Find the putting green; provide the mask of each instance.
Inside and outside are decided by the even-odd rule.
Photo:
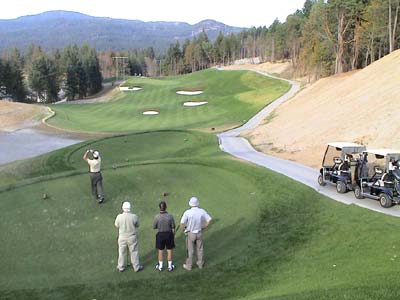
[[[114,101],[107,103],[72,105],[68,103],[64,104],[53,105],[52,109],[56,112],[56,116],[48,120],[49,124],[64,128],[81,131],[128,132],[169,129],[209,128],[223,126],[237,126],[247,120],[266,105],[281,95],[289,89],[289,83],[263,76],[253,72],[241,71],[229,71],[207,70],[187,75],[175,77],[167,77],[159,79],[149,78],[130,78],[125,85],[132,86],[142,86],[143,90],[133,93],[119,92]],[[177,95],[175,91],[182,90],[204,90],[203,94],[193,96]],[[201,101],[208,101],[208,104],[191,109],[184,107],[183,103],[190,101]],[[153,118],[143,114],[144,111],[154,111],[161,113]]]

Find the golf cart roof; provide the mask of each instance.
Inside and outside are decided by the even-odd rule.
[[[387,149],[384,148],[380,149],[369,149],[363,152],[368,153],[369,153],[377,155],[385,156],[390,155],[400,155],[400,151],[399,150],[391,149]]]
[[[331,142],[327,145],[338,148],[357,147],[364,148],[366,147],[364,146],[356,143],[348,142]]]

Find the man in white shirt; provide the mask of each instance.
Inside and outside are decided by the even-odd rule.
[[[197,260],[197,265],[200,269],[204,266],[203,253],[203,242],[202,231],[208,227],[212,219],[208,213],[203,209],[199,208],[199,201],[197,197],[193,197],[189,199],[189,204],[191,208],[185,211],[181,219],[180,226],[181,230],[187,233],[187,254],[188,256],[185,264],[183,264],[183,268],[190,271],[193,265],[193,260],[194,248],[196,244]]]
[[[92,193],[94,196],[98,201],[98,203],[103,203],[104,199],[102,180],[101,167],[101,159],[100,155],[98,151],[91,150],[87,150],[82,158],[88,163],[89,167],[89,172],[91,180],[91,185]],[[88,156],[89,153],[91,153],[93,159],[90,159]]]
[[[122,272],[126,269],[127,248],[129,249],[130,257],[133,268],[135,272],[140,272],[143,268],[139,262],[137,230],[139,226],[139,221],[137,215],[131,213],[131,205],[129,201],[125,201],[122,206],[123,212],[116,217],[115,221],[115,225],[119,231],[118,242],[119,250],[118,263],[117,267],[118,271]]]

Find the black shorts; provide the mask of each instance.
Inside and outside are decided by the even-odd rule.
[[[158,232],[156,235],[156,248],[160,250],[164,250],[165,248],[169,250],[174,248],[175,247],[174,240],[174,236],[173,232]]]

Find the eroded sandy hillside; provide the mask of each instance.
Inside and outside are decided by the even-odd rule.
[[[380,147],[400,148],[400,49],[362,70],[322,79],[309,86],[279,108],[275,112],[264,124],[255,129],[245,133],[245,135],[257,149],[270,154],[302,163],[315,168],[319,167],[327,141],[343,141],[360,142],[371,148]]]
[[[272,63],[268,62],[260,64],[245,64],[235,65],[225,66],[224,69],[229,70],[230,70],[253,69],[265,72],[271,74],[281,74],[290,70],[291,68],[291,63],[287,61],[283,62]]]
[[[21,103],[16,103],[4,101],[0,101],[0,131],[13,131],[25,127],[29,127],[39,122],[41,117],[48,113],[47,108],[43,106],[33,105]]]

